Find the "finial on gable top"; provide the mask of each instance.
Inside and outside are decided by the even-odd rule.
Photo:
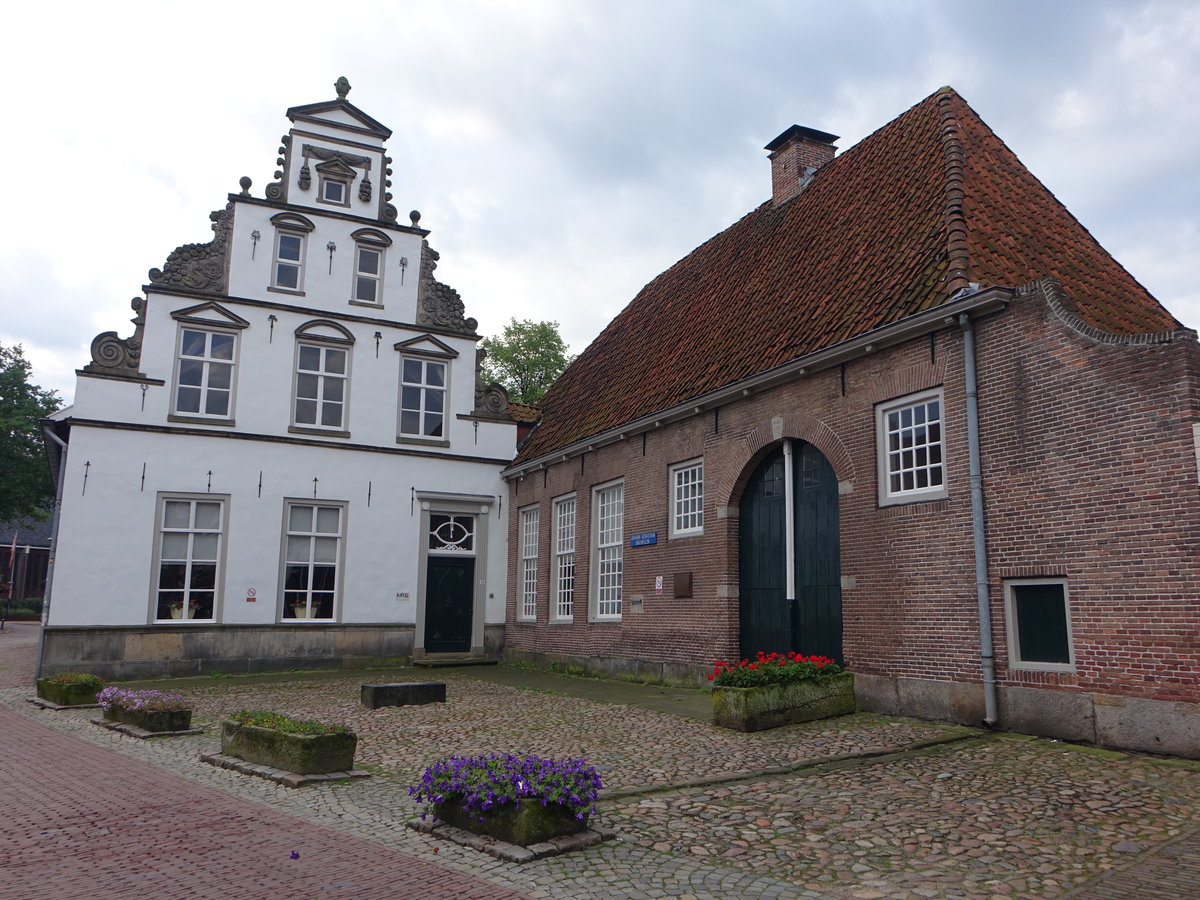
[[[345,76],[340,76],[335,83],[335,89],[339,98],[344,100],[351,89],[351,86],[348,80]]]

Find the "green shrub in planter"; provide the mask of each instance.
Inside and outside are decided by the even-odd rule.
[[[342,772],[351,770],[358,738],[347,726],[293,719],[270,711],[240,711],[222,722],[221,752],[250,762],[300,774]]]
[[[103,681],[98,675],[76,672],[65,672],[37,680],[37,696],[51,703],[63,706],[92,705],[97,704],[97,694],[103,686]]]

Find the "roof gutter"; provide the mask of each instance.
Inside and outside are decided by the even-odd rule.
[[[870,354],[932,332],[956,325],[958,316],[965,314],[984,315],[1004,308],[1016,291],[1000,286],[987,289],[961,292],[948,302],[871,331],[690,399],[686,402],[632,420],[505,469],[501,476],[508,480],[528,474],[641,433],[653,430],[811,374]]]

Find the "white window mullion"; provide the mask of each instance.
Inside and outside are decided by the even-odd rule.
[[[595,496],[595,522],[596,572],[594,579],[596,602],[595,614],[598,619],[620,619],[622,610],[623,564],[624,536],[623,531],[623,483],[597,490]]]
[[[575,564],[575,526],[576,502],[574,496],[556,501],[555,508],[555,618],[559,620],[570,620],[573,615],[573,603]]]
[[[539,508],[534,507],[520,512],[521,540],[521,619],[532,620],[536,618],[538,546]]]

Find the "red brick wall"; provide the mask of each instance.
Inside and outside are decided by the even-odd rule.
[[[505,643],[511,648],[580,656],[612,656],[703,665],[738,654],[738,543],[736,510],[743,484],[761,457],[778,443],[773,420],[782,419],[782,436],[811,442],[828,457],[841,483],[841,542],[843,588],[844,650],[850,668],[863,673],[940,681],[979,681],[979,644],[974,577],[961,333],[957,326],[847,364],[843,373],[831,369],[515,479],[510,483],[510,599]],[[1200,353],[1195,342],[1107,344],[1073,330],[1038,291],[1020,294],[1006,311],[976,322],[985,503],[988,525],[989,576],[999,681],[1158,698],[1196,700],[1200,640],[1198,484],[1191,423],[1200,419]],[[949,498],[880,508],[877,498],[875,404],[937,385],[943,387]],[[1002,578],[1033,575],[1067,575],[1077,671],[1069,675],[1007,671]],[[624,614],[621,623],[587,623],[592,487],[619,477],[625,480]],[[548,624],[551,568],[552,499],[574,491],[577,499],[575,617],[571,625]],[[669,539],[669,466],[699,456],[705,459],[704,535]],[[537,622],[517,622],[519,555],[516,510],[541,503]],[[675,572],[693,573],[693,598],[673,598]],[[657,531],[656,546],[628,548],[629,534]],[[642,612],[630,610],[633,595],[644,596]],[[657,575],[665,576],[662,596],[654,594]]]

